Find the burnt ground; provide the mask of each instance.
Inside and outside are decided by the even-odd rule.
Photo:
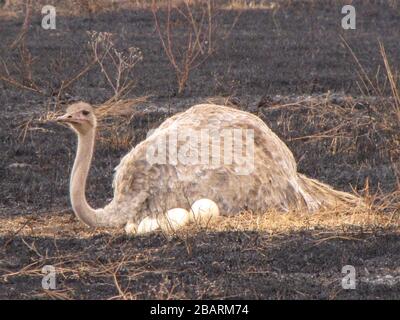
[[[174,73],[163,52],[148,10],[125,10],[78,16],[59,16],[56,31],[45,31],[40,27],[39,12],[35,13],[27,39],[27,46],[36,60],[33,68],[35,81],[46,91],[44,97],[0,82],[1,117],[0,122],[0,220],[0,299],[60,298],[113,298],[167,299],[171,298],[340,299],[396,299],[400,298],[399,228],[377,225],[327,228],[317,227],[274,233],[267,228],[252,230],[199,231],[190,236],[167,238],[161,234],[128,239],[122,231],[88,230],[73,217],[68,200],[68,180],[75,150],[75,138],[70,131],[39,119],[48,111],[59,109],[71,101],[82,100],[97,104],[109,98],[112,92],[96,67],[62,94],[59,106],[51,92],[84,65],[86,60],[87,30],[107,31],[118,34],[116,41],[120,47],[136,46],[142,50],[144,58],[134,71],[138,82],[130,97],[149,95],[148,102],[135,105],[135,114],[129,121],[119,122],[114,131],[102,132],[88,183],[88,197],[93,206],[103,206],[112,196],[112,171],[124,154],[165,118],[196,103],[210,100],[228,103],[257,114],[289,145],[299,163],[299,171],[328,183],[341,190],[366,192],[388,194],[396,190],[399,154],[399,121],[385,76],[378,40],[383,43],[393,69],[399,70],[400,9],[386,1],[357,1],[357,30],[344,31],[340,26],[340,1],[330,1],[322,5],[315,2],[282,3],[277,10],[243,10],[229,37],[219,40],[216,52],[192,74],[184,94],[177,96]],[[0,54],[9,65],[18,60],[18,52],[8,50],[20,28],[22,19],[7,18],[0,21]],[[50,264],[57,267],[57,291],[48,292],[41,289],[41,266]],[[340,284],[342,277],[341,268],[349,263],[357,269],[357,290],[343,290]],[[359,67],[339,36],[346,39],[368,74],[379,87],[380,96],[372,87],[363,88]],[[229,30],[238,12],[231,10],[219,13],[220,30]],[[131,137],[127,144],[110,139],[113,135]],[[390,210],[392,220],[398,221],[398,212]],[[10,69],[18,77],[17,69]]]

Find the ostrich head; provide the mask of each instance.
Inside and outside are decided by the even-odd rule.
[[[65,114],[55,119],[59,122],[67,123],[69,125],[79,134],[85,134],[90,131],[96,128],[97,123],[93,108],[89,104],[82,102],[77,103],[73,104],[68,107]]]

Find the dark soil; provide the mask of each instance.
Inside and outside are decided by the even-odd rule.
[[[166,298],[345,299],[400,299],[400,275],[399,232],[381,227],[372,231],[310,230],[288,234],[272,235],[268,232],[201,232],[185,240],[178,238],[167,239],[159,234],[129,239],[119,231],[114,234],[104,231],[89,232],[75,220],[69,208],[68,184],[76,143],[73,133],[61,127],[38,120],[46,111],[56,109],[56,99],[51,92],[86,63],[87,30],[108,31],[116,34],[119,47],[137,46],[142,50],[144,59],[136,68],[137,85],[130,96],[150,95],[149,101],[136,106],[137,115],[118,129],[119,134],[129,133],[133,138],[128,146],[99,141],[88,183],[88,198],[93,206],[103,206],[112,196],[112,172],[122,156],[165,118],[196,103],[209,100],[226,102],[259,115],[289,146],[299,163],[299,171],[346,191],[363,189],[367,181],[371,192],[389,193],[396,190],[399,155],[399,127],[388,84],[384,85],[384,71],[378,40],[383,43],[394,71],[400,68],[399,49],[400,9],[386,1],[370,1],[354,2],[357,9],[357,29],[345,31],[341,27],[341,2],[302,2],[289,5],[282,3],[278,10],[244,10],[227,40],[219,39],[216,53],[192,73],[184,94],[178,97],[175,75],[165,56],[154,28],[151,12],[144,10],[124,10],[80,17],[59,16],[55,32],[40,28],[40,12],[36,12],[27,39],[27,45],[36,59],[33,76],[46,92],[44,97],[0,82],[1,117],[0,122],[0,220],[5,222],[24,217],[27,224],[17,223],[11,231],[0,227],[0,299],[50,298],[41,288],[41,265],[53,265],[61,267],[57,277],[57,293],[72,298],[102,298],[121,297],[114,278],[129,297],[143,299]],[[93,69],[61,96],[61,107],[77,99],[100,104],[112,95],[99,70]],[[8,64],[18,60],[18,52],[8,50],[21,26],[22,19],[6,19],[0,22],[0,54]],[[382,96],[378,98],[372,88],[360,90],[360,70],[340,36],[346,39],[368,74],[382,85]],[[357,289],[342,290],[342,267],[348,263],[357,269]],[[237,15],[237,11],[223,11],[217,16],[222,30],[229,30]],[[43,234],[31,223],[54,219],[54,236]],[[19,77],[14,67],[11,74]],[[103,132],[103,139],[112,133]],[[328,236],[331,240],[318,242]]]

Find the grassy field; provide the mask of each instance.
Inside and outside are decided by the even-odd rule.
[[[195,1],[192,10],[200,34],[196,67],[185,74],[185,61],[190,24],[176,10],[171,14],[173,48],[169,55],[159,36],[165,40],[168,5],[162,0],[157,6],[158,28],[149,1],[126,1],[117,6],[105,1],[67,1],[57,4],[57,28],[45,31],[41,26],[40,2],[34,3],[27,23],[25,6],[18,1],[8,1],[0,10],[0,109],[0,299],[214,299],[218,298],[273,299],[394,299],[400,298],[399,209],[400,106],[398,87],[400,65],[398,36],[400,7],[393,1],[353,1],[357,11],[357,30],[343,30],[340,25],[342,1],[282,1],[226,1],[212,8],[212,24],[197,22],[208,15],[207,2]],[[112,174],[121,157],[168,117],[197,103],[208,101],[240,108],[259,115],[294,153],[300,172],[346,191],[358,193],[366,199],[369,209],[349,208],[313,213],[245,212],[233,217],[224,217],[205,228],[191,226],[172,236],[160,233],[132,238],[127,237],[122,230],[90,230],[77,221],[69,205],[68,183],[76,146],[75,138],[71,132],[48,121],[71,103],[80,99],[102,107],[104,111],[87,192],[91,204],[95,207],[104,206],[112,197]],[[128,55],[131,47],[139,48],[141,57],[126,74],[128,89],[116,88],[115,71],[93,59],[93,31],[110,34],[113,49]],[[43,290],[41,268],[52,264],[57,270],[57,290]],[[344,290],[341,285],[344,265],[355,266],[357,285],[355,290]],[[102,69],[114,76],[108,80]]]

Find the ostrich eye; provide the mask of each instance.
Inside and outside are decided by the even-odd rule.
[[[83,109],[82,114],[86,116],[89,115],[90,112],[85,110],[84,111]]]

